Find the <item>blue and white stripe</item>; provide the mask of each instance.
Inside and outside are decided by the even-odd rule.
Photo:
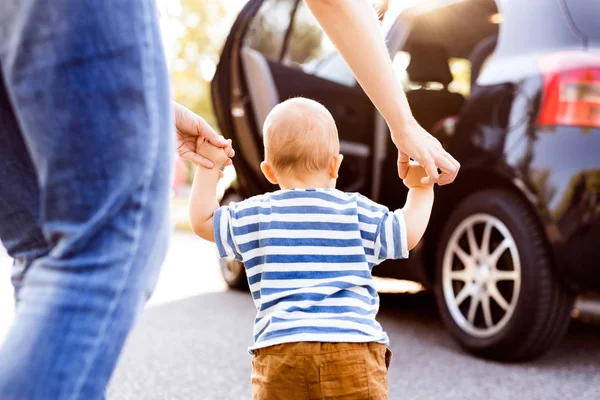
[[[359,194],[349,194],[333,189],[290,189],[259,196],[218,209],[214,216],[215,240],[221,257],[232,257],[244,262],[250,287],[257,310],[254,328],[254,345],[251,350],[277,344],[302,341],[323,342],[388,342],[387,336],[375,319],[379,306],[379,300],[370,270],[384,259],[407,258],[406,229],[401,209],[393,212]]]

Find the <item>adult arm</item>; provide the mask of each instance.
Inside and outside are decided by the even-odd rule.
[[[374,9],[368,0],[305,0],[310,10],[350,67],[361,86],[387,122],[392,134],[392,139],[399,150],[398,169],[400,177],[404,178],[408,170],[409,158],[413,159],[426,168],[428,177],[423,179],[425,183],[436,182],[443,184],[451,183],[457,175],[460,165],[451,155],[444,150],[439,141],[423,129],[413,117],[405,95],[396,76],[377,20],[377,16]],[[438,168],[443,172],[438,175]]]

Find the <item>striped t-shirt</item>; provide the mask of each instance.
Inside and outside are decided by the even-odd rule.
[[[371,273],[372,268],[383,260],[408,257],[405,222],[401,209],[391,212],[384,206],[378,204],[359,194],[342,192],[335,189],[289,189],[258,196],[220,208],[214,213],[214,234],[220,256],[236,258],[245,264],[249,285],[257,310],[254,326],[254,344],[250,350],[288,342],[377,342],[388,344],[388,337],[375,318],[379,308],[379,299]]]

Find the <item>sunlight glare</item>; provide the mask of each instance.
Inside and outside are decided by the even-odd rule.
[[[493,24],[501,24],[503,20],[503,18],[501,14],[499,13],[494,13],[496,14],[492,14],[489,18],[489,22]]]

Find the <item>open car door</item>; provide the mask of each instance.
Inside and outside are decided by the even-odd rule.
[[[224,136],[232,139],[237,154],[234,163],[238,175],[240,195],[247,197],[275,189],[263,176],[259,167],[263,159],[262,128],[266,116],[275,105],[289,98],[301,96],[319,101],[330,111],[336,121],[340,138],[341,151],[345,158],[341,168],[338,189],[345,191],[357,191],[370,196],[374,136],[375,110],[369,99],[354,79],[350,70],[337,53],[302,0],[250,0],[239,15],[228,36],[212,85],[213,104],[219,125]]]

